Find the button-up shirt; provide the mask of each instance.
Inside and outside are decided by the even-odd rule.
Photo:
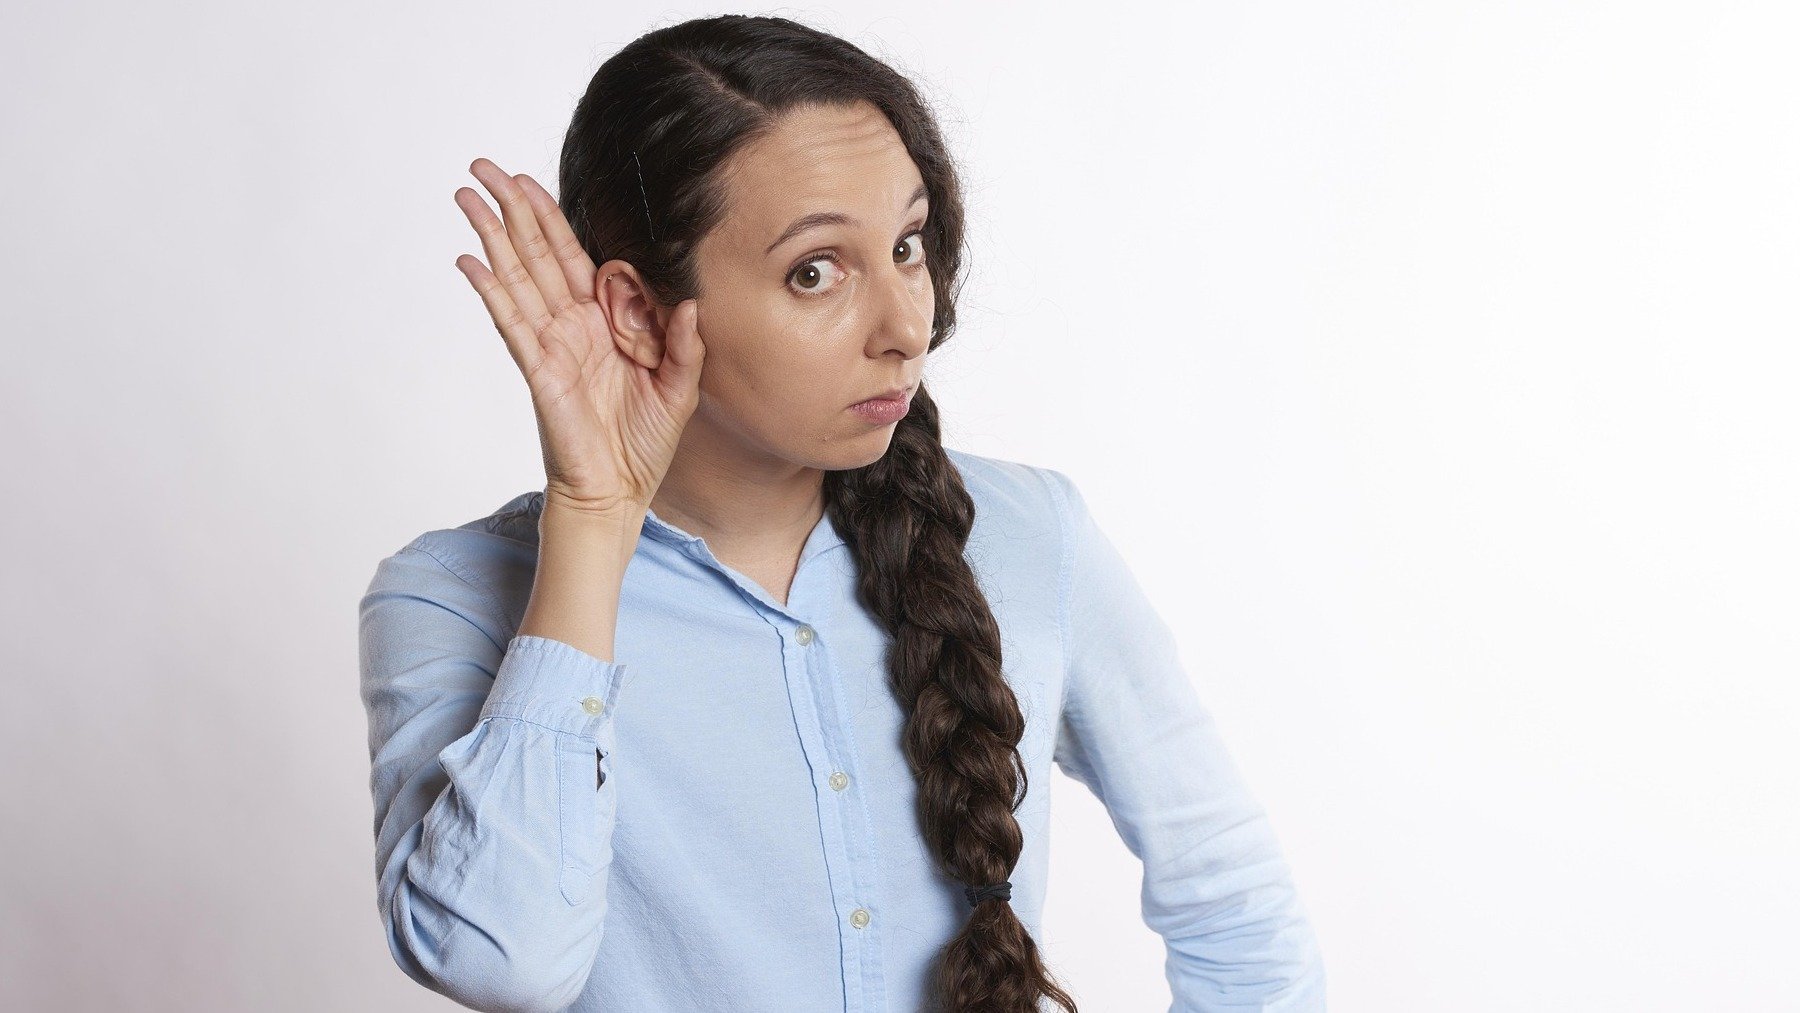
[[[475,1009],[663,1013],[906,1013],[926,1009],[930,967],[971,911],[961,884],[942,875],[916,821],[917,785],[900,749],[905,715],[887,683],[887,634],[856,600],[854,557],[827,514],[805,539],[785,604],[714,555],[705,541],[648,512],[622,584],[613,660],[602,660],[555,639],[516,634],[531,593],[543,496],[534,490],[462,526],[428,531],[380,562],[360,606],[361,692],[369,723],[378,907],[393,958],[413,980]],[[1174,1011],[1323,1010],[1324,975],[1319,948],[1264,810],[1249,792],[1178,656],[1174,637],[1069,478],[1056,470],[948,449],[978,512],[965,553],[1001,629],[1003,671],[1027,722],[1019,750],[1030,788],[1015,814],[1024,838],[1009,904],[1036,937],[1045,894],[1051,764],[1093,791],[1142,868],[1141,915],[1165,942]]]

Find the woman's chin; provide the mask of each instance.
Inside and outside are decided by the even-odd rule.
[[[862,433],[834,442],[825,448],[826,460],[810,462],[813,467],[828,471],[849,470],[865,467],[878,461],[888,452],[896,426],[889,425],[870,429]]]

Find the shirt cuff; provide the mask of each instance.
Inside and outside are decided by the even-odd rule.
[[[623,663],[602,660],[559,640],[519,634],[511,639],[479,718],[506,717],[528,721],[563,731],[594,736],[611,716],[628,667]]]

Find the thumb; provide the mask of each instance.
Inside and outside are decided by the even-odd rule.
[[[698,307],[696,299],[688,299],[679,304],[671,315],[665,337],[664,355],[655,375],[666,396],[674,400],[684,402],[692,400],[697,390],[706,348],[698,332]]]

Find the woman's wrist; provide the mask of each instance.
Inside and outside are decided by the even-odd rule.
[[[610,659],[623,579],[639,537],[644,516],[627,507],[616,511],[573,508],[547,498],[539,523],[538,559],[532,594],[519,632],[565,641],[599,658]]]

